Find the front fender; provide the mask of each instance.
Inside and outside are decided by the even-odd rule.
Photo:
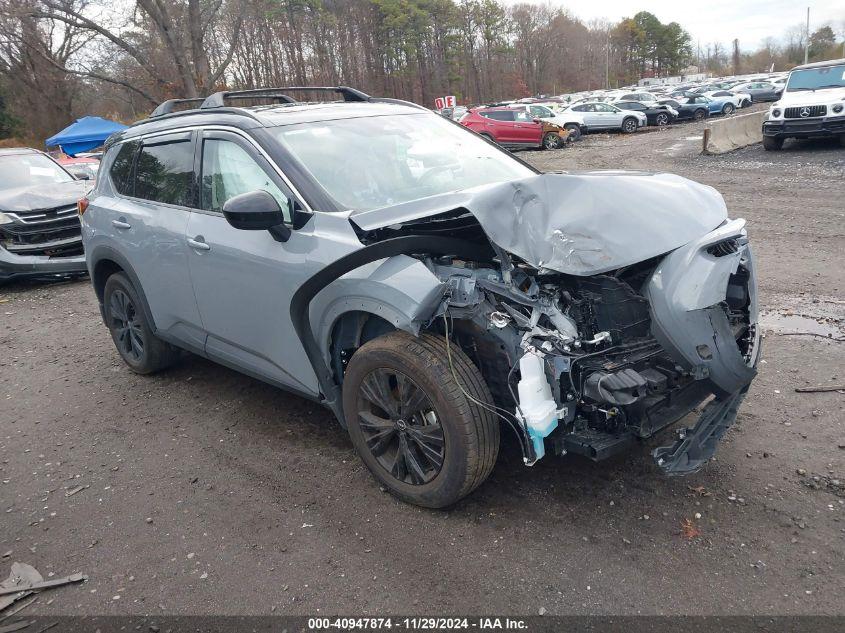
[[[324,360],[329,361],[331,333],[337,321],[343,314],[351,312],[366,312],[379,316],[397,328],[417,335],[421,325],[429,317],[442,298],[447,286],[420,261],[406,255],[398,255],[363,266],[344,275],[330,284],[316,296],[311,305],[310,315],[312,331],[316,334]]]

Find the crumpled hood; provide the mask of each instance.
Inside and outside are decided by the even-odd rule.
[[[549,173],[386,208],[352,214],[350,220],[365,231],[428,217],[458,208],[465,208],[473,214],[490,240],[500,247],[536,267],[581,276],[599,274],[670,252],[713,230],[727,218],[727,209],[722,197],[715,189],[672,174],[622,171],[595,171],[591,172]]]
[[[22,187],[4,190],[0,190],[0,211],[18,212],[47,209],[74,204],[83,196],[88,188],[92,187],[92,182],[77,180],[60,183],[44,184],[31,187]]]

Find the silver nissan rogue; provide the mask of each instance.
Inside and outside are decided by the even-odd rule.
[[[427,507],[446,507],[471,492],[489,476],[498,455],[501,428],[512,429],[528,466],[549,455],[580,454],[599,461],[657,433],[704,404],[699,419],[652,455],[666,474],[690,473],[705,465],[732,422],[756,372],[760,349],[754,262],[743,219],[729,220],[723,198],[712,188],[670,174],[639,172],[540,173],[513,155],[459,125],[411,103],[371,97],[348,87],[290,87],[214,94],[202,100],[166,101],[148,118],[109,139],[96,188],[79,204],[87,264],[103,317],[121,357],[133,371],[144,374],[167,368],[184,349],[324,404],[333,412],[374,477],[401,499]],[[320,101],[323,95],[340,95],[340,101]]]

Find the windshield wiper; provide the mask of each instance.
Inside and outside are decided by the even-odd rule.
[[[841,84],[829,84],[827,85],[823,85],[816,88],[817,90],[819,89],[834,88],[845,88],[845,85]]]

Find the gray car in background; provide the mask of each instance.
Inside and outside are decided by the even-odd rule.
[[[358,454],[379,482],[401,499],[427,507],[445,507],[471,492],[487,478],[496,463],[501,427],[515,434],[527,466],[550,454],[605,459],[659,432],[703,404],[698,421],[653,455],[666,474],[692,473],[712,457],[755,375],[760,351],[754,262],[743,219],[729,219],[723,198],[713,189],[674,175],[637,172],[541,173],[459,125],[413,104],[371,97],[348,87],[306,89],[297,87],[211,95],[194,109],[177,112],[178,102],[162,103],[152,116],[109,139],[96,188],[80,205],[87,261],[102,316],[121,357],[133,371],[144,374],[167,368],[185,349],[325,405],[348,431]],[[344,101],[299,103],[292,96],[337,93]],[[275,101],[271,106],[231,107],[250,97]]]
[[[84,274],[87,270],[83,250],[79,218],[77,212],[77,202],[90,187],[90,183],[78,180],[45,153],[29,148],[0,149],[0,283],[25,278],[53,278],[60,276]]]
[[[743,83],[732,86],[729,90],[735,94],[742,93],[749,94],[754,102],[762,102],[775,101],[779,98],[783,91],[783,85],[779,86],[766,81],[756,81],[754,82]]]

